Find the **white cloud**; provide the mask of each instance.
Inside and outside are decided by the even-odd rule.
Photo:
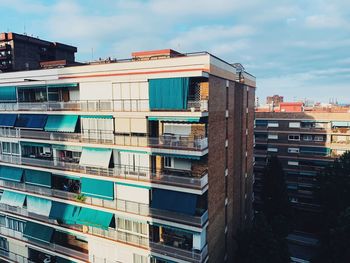
[[[327,29],[338,28],[342,27],[347,26],[347,22],[339,16],[335,16],[320,14],[317,15],[314,15],[306,17],[305,22],[307,27],[319,29]]]

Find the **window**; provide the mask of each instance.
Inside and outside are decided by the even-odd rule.
[[[299,162],[297,161],[288,161],[288,165],[294,166],[298,166],[299,164]]]
[[[122,231],[125,232],[130,232],[146,236],[148,236],[148,227],[147,223],[145,223],[137,222],[121,218],[118,218],[117,221],[117,229]]]
[[[270,147],[266,149],[268,150],[266,151],[271,152],[278,152],[278,149],[273,147]]]
[[[8,217],[8,228],[19,232],[23,232],[24,230],[25,222],[17,220],[18,219],[15,219]]]
[[[3,153],[5,153],[10,154],[11,152],[11,147],[9,142],[2,142],[2,149]]]
[[[324,141],[324,136],[320,135],[316,135],[314,138],[314,141],[319,141],[320,142]]]
[[[300,135],[291,134],[293,135],[288,135],[288,140],[295,141],[300,141]]]
[[[167,168],[172,168],[173,167],[172,164],[173,162],[171,157],[165,157],[164,160],[164,166]]]
[[[299,148],[288,148],[288,153],[299,153],[300,152]]]
[[[269,121],[267,126],[270,127],[276,128],[279,127],[279,123],[276,121]]]
[[[303,140],[306,141],[312,141],[313,138],[312,135],[303,135]]]
[[[147,263],[148,261],[146,256],[139,255],[137,254],[133,254],[133,263]]]
[[[273,139],[274,140],[278,139],[278,135],[276,134],[268,134],[268,139]]]
[[[12,154],[20,155],[18,154],[20,154],[19,149],[19,144],[17,143],[11,143],[11,148]]]
[[[289,128],[300,128],[300,122],[289,122]]]
[[[6,216],[4,215],[0,215],[0,225],[2,226],[6,226]]]
[[[9,244],[6,238],[2,237],[0,237],[0,249],[2,250],[9,251]]]

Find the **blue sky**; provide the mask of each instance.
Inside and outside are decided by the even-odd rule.
[[[181,52],[208,51],[230,62],[241,62],[248,71],[257,77],[257,94],[262,102],[267,95],[276,94],[284,95],[289,100],[308,98],[318,101],[328,102],[329,98],[336,98],[341,102],[350,102],[349,90],[350,86],[350,0],[293,0],[267,0],[263,1],[253,0],[240,1],[236,0],[100,0],[63,0],[59,1],[47,0],[0,0],[1,15],[0,22],[0,31],[24,32],[45,39],[71,44],[78,47],[78,60],[83,61],[107,57],[126,58],[134,51],[168,48],[172,48]]]

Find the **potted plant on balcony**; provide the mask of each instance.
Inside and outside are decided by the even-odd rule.
[[[75,196],[75,200],[79,202],[85,202],[86,198],[87,197],[83,194],[78,194]]]

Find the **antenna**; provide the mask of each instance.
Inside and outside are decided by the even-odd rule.
[[[91,48],[91,59],[93,62],[94,58],[94,48]]]
[[[26,25],[24,23],[24,35],[26,35]]]

